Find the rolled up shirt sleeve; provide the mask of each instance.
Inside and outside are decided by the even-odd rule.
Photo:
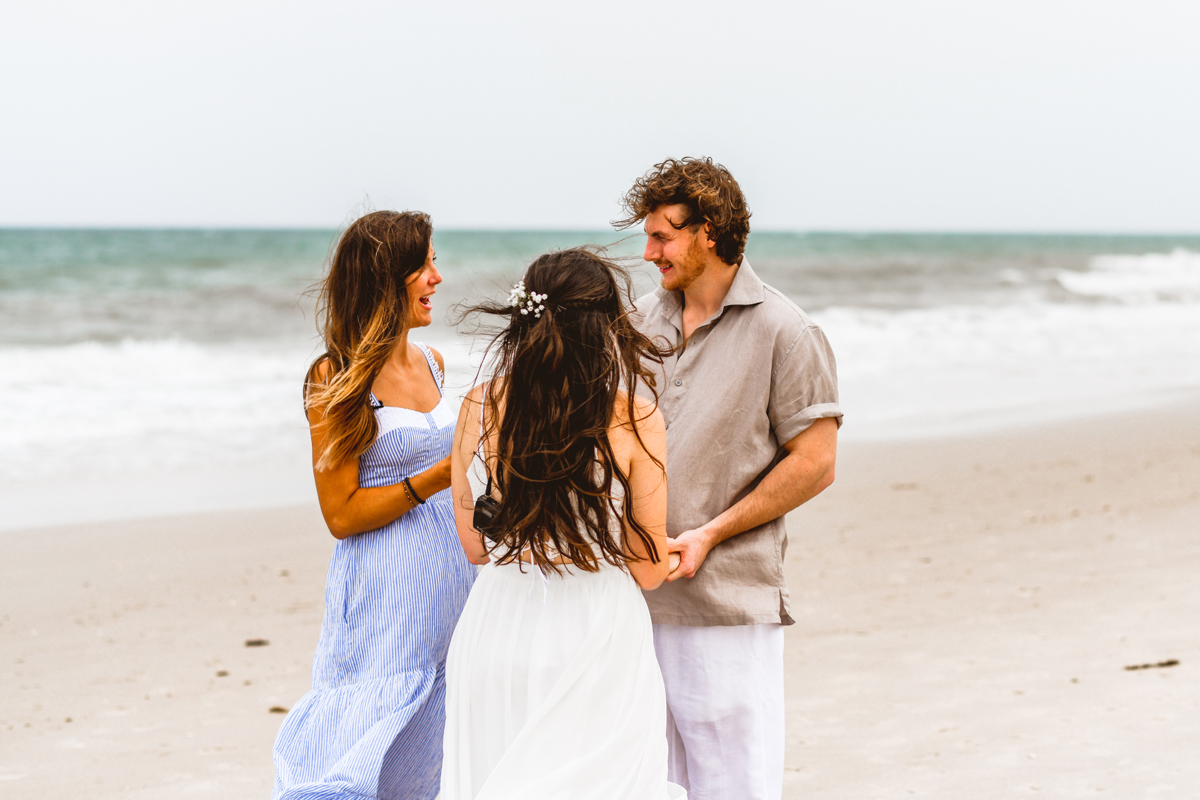
[[[811,323],[801,329],[790,343],[780,341],[782,352],[777,352],[774,363],[768,411],[769,420],[778,442],[782,445],[810,427],[816,419],[834,418],[840,428],[843,416],[839,405],[836,363],[832,349],[822,329]]]

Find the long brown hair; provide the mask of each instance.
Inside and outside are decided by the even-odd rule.
[[[358,456],[372,444],[377,435],[377,423],[369,402],[370,387],[408,326],[409,299],[406,279],[420,271],[427,259],[432,233],[430,216],[419,212],[376,211],[367,214],[352,223],[340,238],[326,276],[319,288],[318,311],[319,327],[326,349],[309,367],[304,382],[305,409],[323,412],[328,432],[324,451],[319,455],[316,468],[323,471]]]
[[[556,571],[555,552],[583,571],[597,572],[601,560],[619,566],[639,558],[612,532],[610,523],[623,517],[655,564],[660,560],[649,531],[635,517],[628,478],[618,467],[608,433],[621,392],[626,392],[627,415],[639,440],[635,392],[640,383],[656,395],[653,374],[644,362],[661,361],[666,353],[631,325],[632,286],[627,271],[592,248],[577,248],[543,255],[530,264],[523,279],[527,293],[545,295],[540,316],[521,313],[521,304],[484,303],[464,310],[462,317],[479,313],[499,316],[508,324],[492,338],[486,354],[495,379],[484,398],[485,440],[495,433],[496,466],[491,474],[501,499],[494,526],[501,536],[489,549],[501,552],[498,563],[512,562],[528,547],[537,566]],[[614,480],[623,488],[622,514],[614,508]]]

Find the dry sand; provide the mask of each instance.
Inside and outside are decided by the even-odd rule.
[[[796,618],[787,638],[788,745],[784,795],[789,798],[1200,797],[1200,637],[1196,629],[1200,559],[1200,401],[1183,406],[1119,417],[942,440],[843,446],[835,487],[791,516],[788,567]],[[325,567],[333,545],[314,507],[75,526],[0,534],[0,797],[266,798],[274,777],[269,754],[281,713],[305,692],[322,612]],[[1125,666],[1171,660],[1178,666],[1126,671]]]
[[[1173,409],[950,441],[847,448],[834,489],[794,515],[789,577],[798,613],[787,642],[788,736],[786,798],[1200,797],[1200,633],[1200,402]],[[1175,659],[1179,666],[1128,671],[1123,667]]]

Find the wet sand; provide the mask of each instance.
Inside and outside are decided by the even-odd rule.
[[[787,636],[788,745],[785,798],[1185,796],[1200,785],[1195,743],[1200,740],[1200,638],[1194,630],[1200,597],[1200,401],[1135,415],[903,443],[846,443],[834,487],[789,518],[788,570],[796,619]],[[54,798],[267,797],[273,778],[270,749],[283,714],[306,690],[322,613],[325,570],[333,544],[314,506],[199,515],[0,533],[0,795]],[[1127,666],[1170,661],[1179,665],[1128,671]]]

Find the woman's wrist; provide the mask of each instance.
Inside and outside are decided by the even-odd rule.
[[[399,485],[411,507],[414,508],[427,502],[433,495],[450,487],[451,482],[449,464],[449,457],[424,471],[402,479]]]
[[[419,504],[415,496],[408,478],[403,478],[400,485],[406,500],[410,506],[409,510],[415,508]]]

